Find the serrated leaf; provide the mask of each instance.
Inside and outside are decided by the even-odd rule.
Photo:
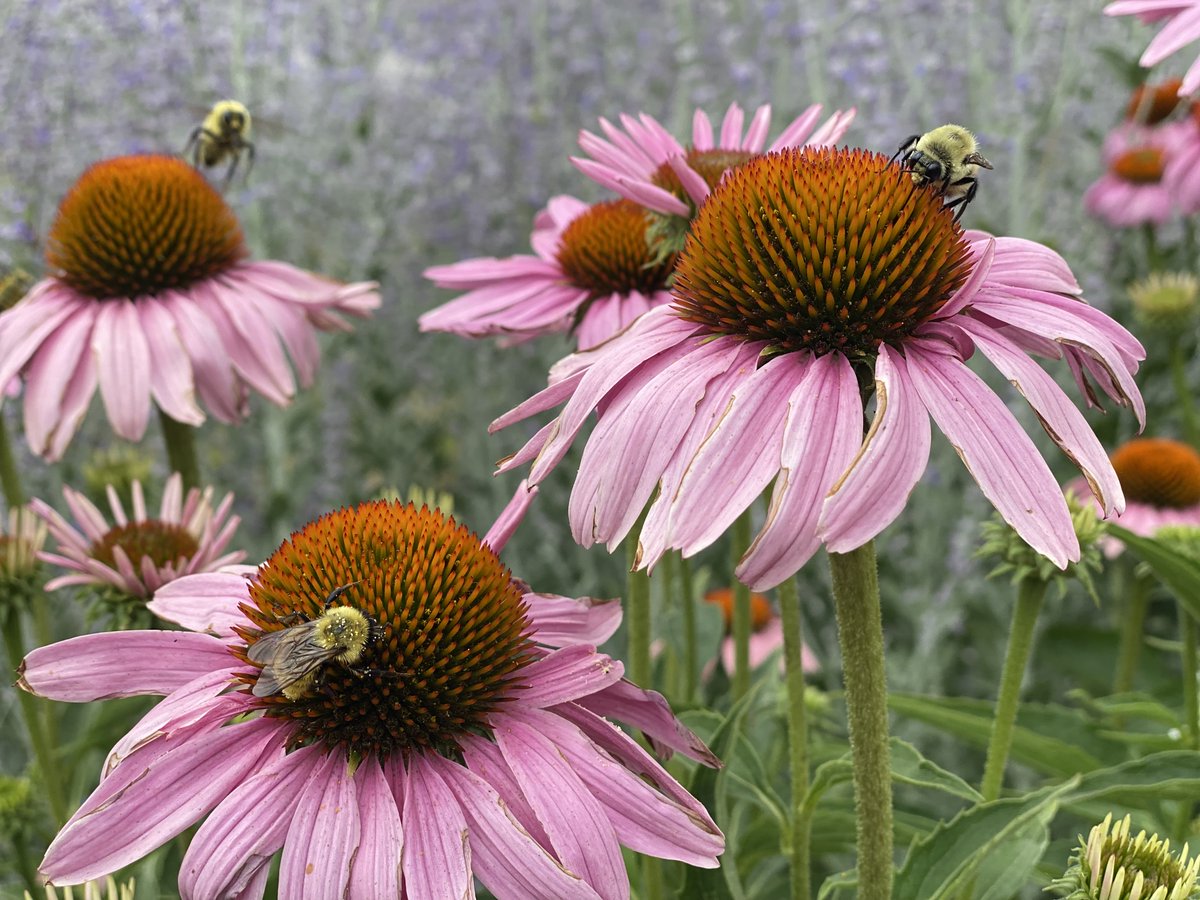
[[[1200,563],[1188,556],[1155,539],[1140,536],[1122,527],[1110,524],[1106,528],[1110,534],[1122,541],[1131,552],[1148,565],[1157,578],[1195,619],[1200,620]]]
[[[1075,777],[1059,785],[1048,787],[1019,798],[1000,800],[978,805],[966,810],[947,823],[939,824],[929,835],[913,844],[895,881],[894,900],[950,900],[966,889],[986,859],[995,854],[1006,856],[1009,841],[1026,841],[1036,828],[1046,828],[1066,796],[1077,787],[1079,778]]]

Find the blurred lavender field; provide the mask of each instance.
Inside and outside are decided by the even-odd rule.
[[[470,257],[527,252],[531,218],[549,196],[566,192],[596,201],[602,194],[568,162],[579,128],[594,128],[597,117],[647,111],[684,136],[696,105],[718,117],[732,100],[748,108],[771,102],[777,128],[811,102],[859,110],[847,141],[891,153],[905,137],[952,120],[974,129],[993,164],[966,219],[970,226],[1045,241],[1065,255],[1093,303],[1104,309],[1111,289],[1102,278],[1111,232],[1085,217],[1079,197],[1100,171],[1099,143],[1125,104],[1127,85],[1105,51],[1135,59],[1146,38],[1135,22],[1104,20],[1093,3],[850,0],[607,3],[525,0],[426,2],[103,3],[9,0],[1,5],[5,42],[0,74],[0,263],[42,274],[42,242],[61,196],[88,163],[107,156],[140,151],[179,152],[206,108],[219,97],[238,97],[253,111],[258,158],[248,182],[237,180],[227,197],[241,217],[253,252],[349,280],[373,278],[381,282],[385,305],[374,320],[323,344],[325,358],[316,387],[285,411],[262,404],[241,429],[210,422],[199,435],[204,480],[237,493],[241,544],[259,561],[290,531],[331,507],[413,484],[454,493],[456,515],[482,532],[516,485],[490,475],[495,460],[519,447],[519,435],[487,436],[487,422],[543,385],[547,367],[569,349],[565,339],[508,349],[415,331],[417,315],[452,296],[421,279],[424,267]],[[1008,617],[1007,586],[982,582],[983,564],[972,559],[985,504],[946,442],[936,440],[930,473],[899,523],[881,536],[894,690],[988,690],[1000,660],[973,658],[967,632],[993,630]],[[566,475],[546,489],[505,557],[518,573],[548,590],[610,596],[621,592],[623,560],[576,548],[565,525]],[[92,415],[59,470],[27,457],[20,462],[33,493],[56,500],[60,478],[77,480],[90,451],[113,440],[101,415]],[[834,654],[831,618],[820,599],[812,605],[812,643],[826,660]],[[825,567],[812,564],[800,577],[821,598]],[[19,401],[3,407],[11,428],[20,429]],[[150,431],[146,452],[160,459],[159,436]],[[1063,667],[1049,646],[1041,658]],[[971,577],[972,597],[957,590]]]

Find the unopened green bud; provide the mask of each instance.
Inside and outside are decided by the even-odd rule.
[[[1052,561],[1033,549],[1005,522],[997,516],[983,524],[983,543],[978,553],[981,557],[995,557],[999,565],[989,574],[993,576],[1010,573],[1014,582],[1035,578],[1048,584],[1055,581],[1061,590],[1065,590],[1066,582],[1073,579],[1079,581],[1092,597],[1096,597],[1091,574],[1102,567],[1102,557],[1098,542],[1104,530],[1091,501],[1080,501],[1073,493],[1067,492],[1066,500],[1081,552],[1079,562],[1068,563],[1066,570],[1059,570]]]
[[[1170,336],[1175,336],[1194,327],[1197,310],[1197,301],[1200,296],[1200,281],[1195,276],[1185,273],[1160,273],[1156,272],[1130,286],[1128,290],[1139,323],[1149,329]]]

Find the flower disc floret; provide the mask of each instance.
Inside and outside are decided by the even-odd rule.
[[[136,569],[141,569],[143,558],[147,558],[158,568],[192,557],[200,550],[198,538],[181,524],[153,519],[143,521],[134,521],[112,528],[93,544],[90,551],[92,558],[111,568],[116,568],[114,549],[119,547]]]
[[[862,150],[805,148],[785,150],[753,160],[727,175],[727,186],[711,196],[698,215],[678,266],[675,290],[681,315],[717,335],[733,335],[752,341],[767,341],[775,352],[807,350],[821,355],[835,349],[852,356],[874,356],[880,342],[902,339],[934,316],[970,275],[970,253],[963,234],[935,191],[917,186],[883,156]]]
[[[1162,181],[1166,160],[1163,148],[1147,146],[1134,148],[1120,154],[1110,164],[1111,171],[1125,181],[1135,184],[1156,184]]]
[[[1200,455],[1189,445],[1169,439],[1143,438],[1127,442],[1113,454],[1112,461],[1128,501],[1169,509],[1184,509],[1200,503]]]
[[[395,502],[376,501],[330,513],[293,534],[261,567],[244,612],[261,631],[242,629],[251,648],[259,637],[297,621],[314,621],[323,614],[328,597],[337,589],[349,586],[335,602],[358,609],[373,621],[375,633],[354,665],[324,664],[310,693],[293,701],[279,694],[265,699],[268,715],[292,720],[294,746],[319,742],[385,758],[401,750],[454,751],[460,738],[482,731],[486,717],[503,705],[517,672],[534,659],[522,589],[496,555],[469,530],[435,511]]]
[[[635,203],[622,199],[594,205],[573,220],[563,231],[557,258],[567,279],[578,287],[587,289],[596,297],[616,293],[627,294],[634,291],[649,295],[663,289],[673,269],[675,258],[672,253],[661,259],[647,241],[647,221],[644,212]]]
[[[50,272],[81,293],[99,299],[154,295],[166,290],[185,288],[229,269],[247,255],[242,232],[235,214],[199,172],[180,159],[153,154],[113,158],[97,163],[85,171],[63,200],[48,238],[47,265]]]

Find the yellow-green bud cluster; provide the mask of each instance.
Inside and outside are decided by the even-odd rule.
[[[1060,570],[1048,559],[1033,549],[1005,522],[997,516],[983,524],[983,543],[977,555],[997,558],[998,564],[990,574],[994,576],[1010,572],[1015,583],[1028,578],[1035,578],[1048,584],[1054,581],[1063,591],[1068,580],[1078,580],[1091,595],[1095,597],[1091,576],[1092,570],[1099,571],[1102,566],[1102,555],[1097,543],[1103,532],[1103,526],[1091,501],[1082,501],[1069,492],[1066,499],[1081,552],[1080,561],[1068,564],[1066,570]]]
[[[152,458],[132,445],[120,444],[93,453],[82,468],[87,494],[93,498],[105,496],[108,486],[112,486],[121,498],[131,497],[132,485],[134,481],[145,484],[152,478]]]
[[[1128,290],[1139,323],[1148,329],[1168,335],[1177,335],[1194,326],[1197,310],[1197,301],[1200,296],[1200,280],[1188,273],[1156,273],[1130,286]]]
[[[1197,900],[1200,895],[1197,879],[1200,857],[1189,858],[1188,846],[1184,846],[1177,858],[1170,853],[1170,841],[1140,831],[1135,837],[1130,834],[1130,816],[1126,816],[1114,825],[1112,813],[1092,829],[1086,842],[1082,841],[1065,874],[1046,888],[1067,900]]]

